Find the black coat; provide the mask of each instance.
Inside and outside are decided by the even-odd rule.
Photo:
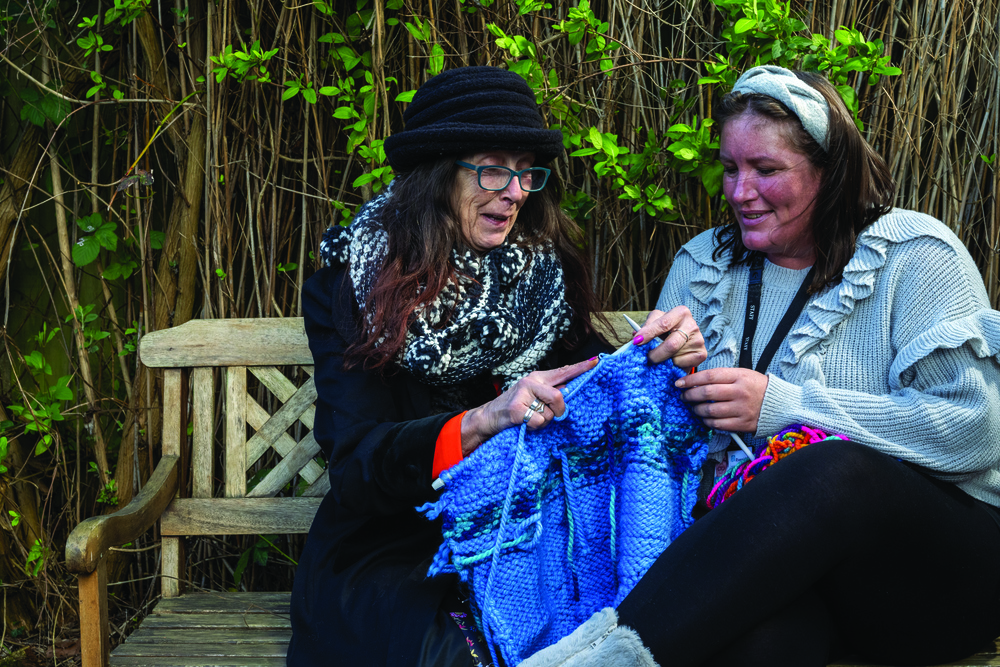
[[[388,377],[355,369],[342,369],[343,352],[357,334],[358,308],[346,269],[323,268],[308,280],[303,291],[303,316],[314,363],[318,401],[313,432],[326,457],[332,487],[318,510],[298,565],[291,603],[293,636],[288,655],[289,666],[342,664],[415,666],[426,637],[434,626],[442,602],[453,593],[457,580],[454,575],[426,578],[427,567],[442,540],[440,522],[430,522],[414,509],[439,495],[431,488],[433,455],[439,431],[458,411],[432,414],[430,387],[401,372]],[[556,367],[594,356],[608,348],[595,337],[575,353],[558,348],[545,359],[544,367]],[[483,377],[470,384],[469,408],[481,405],[496,397],[491,378]]]

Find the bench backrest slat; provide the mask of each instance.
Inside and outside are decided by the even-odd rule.
[[[307,533],[322,498],[221,498],[205,499],[183,498],[175,499],[161,517],[161,531],[164,536],[272,534]]]

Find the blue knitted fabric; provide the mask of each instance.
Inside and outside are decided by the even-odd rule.
[[[599,609],[619,604],[672,540],[692,523],[691,512],[696,501],[700,467],[707,455],[707,430],[690,412],[672,383],[684,374],[670,362],[651,366],[645,359],[648,348],[627,345],[614,355],[603,355],[598,365],[563,388],[567,407],[563,417],[534,432],[518,426],[501,432],[440,476],[446,485],[439,501],[417,508],[430,518],[443,517],[443,542],[428,573],[456,572],[469,587],[473,613],[495,660],[499,653],[510,666],[567,635]]]

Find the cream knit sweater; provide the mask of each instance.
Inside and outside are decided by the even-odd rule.
[[[766,371],[769,379],[755,436],[762,439],[798,422],[845,436],[890,455],[919,465],[938,478],[955,483],[972,496],[1000,507],[1000,313],[991,309],[978,269],[960,240],[938,220],[915,212],[895,208],[860,234],[855,253],[843,272],[843,281],[811,297]],[[743,326],[749,268],[745,265],[730,267],[729,255],[713,261],[714,238],[711,229],[692,240],[678,252],[656,307],[661,311],[682,304],[690,308],[704,335],[709,357],[699,368],[736,367]],[[785,269],[767,262],[764,270],[761,314],[754,344],[755,363],[807,272]],[[717,432],[711,447],[714,452],[727,446],[729,435]]]

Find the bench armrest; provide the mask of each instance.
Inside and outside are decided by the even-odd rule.
[[[160,516],[177,492],[178,464],[179,456],[163,456],[143,489],[130,503],[120,510],[111,514],[88,518],[75,527],[67,541],[65,554],[68,571],[78,574],[88,574],[94,572],[100,560],[109,547],[118,546],[136,539],[150,527]]]

